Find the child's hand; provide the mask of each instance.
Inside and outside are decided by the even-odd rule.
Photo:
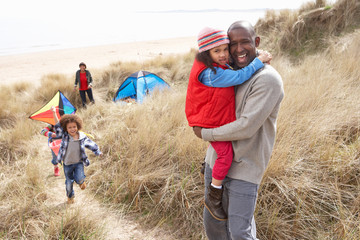
[[[272,56],[269,52],[262,50],[258,50],[258,54],[259,54],[258,56],[259,60],[263,62],[264,63],[266,63],[270,64],[271,59],[272,61]]]
[[[53,106],[51,107],[51,111],[55,113],[56,112],[56,108],[57,107]]]
[[[52,133],[51,137],[54,138],[57,136],[55,133]]]

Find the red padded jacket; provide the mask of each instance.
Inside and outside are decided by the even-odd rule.
[[[213,128],[221,126],[236,120],[235,111],[235,92],[234,87],[218,88],[206,86],[199,81],[198,78],[201,72],[207,68],[205,64],[195,59],[195,60],[190,73],[185,106],[185,112],[190,127],[197,126],[207,128]],[[213,64],[214,66],[226,69],[224,66]]]

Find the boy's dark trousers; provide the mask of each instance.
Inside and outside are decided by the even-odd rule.
[[[86,92],[89,98],[90,102],[95,103],[94,98],[93,100],[92,89],[90,88],[86,90],[79,90],[80,94],[80,95],[82,102],[83,108],[86,104]]]

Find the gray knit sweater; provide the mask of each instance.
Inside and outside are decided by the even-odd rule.
[[[236,121],[214,129],[202,129],[202,138],[207,141],[233,141],[234,157],[232,164],[227,176],[231,178],[242,180],[257,184],[261,184],[260,183],[270,159],[275,140],[276,126],[276,121],[281,102],[284,96],[283,84],[281,77],[275,69],[271,66],[266,64],[264,68],[255,73],[251,79],[235,88],[236,94]],[[215,162],[217,156],[210,144],[206,156],[206,161],[212,168]]]

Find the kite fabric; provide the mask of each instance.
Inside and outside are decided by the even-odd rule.
[[[50,143],[49,142],[49,146],[56,156],[57,156],[59,151],[62,140],[63,139],[59,139],[55,140]]]
[[[48,123],[52,125],[55,125],[55,121],[53,117],[53,113],[51,109],[53,105],[56,109],[56,113],[59,119],[62,115],[67,114],[74,114],[76,111],[76,109],[70,102],[63,94],[59,89],[58,91],[52,99],[41,108],[30,116],[28,117],[34,120],[40,121]]]

